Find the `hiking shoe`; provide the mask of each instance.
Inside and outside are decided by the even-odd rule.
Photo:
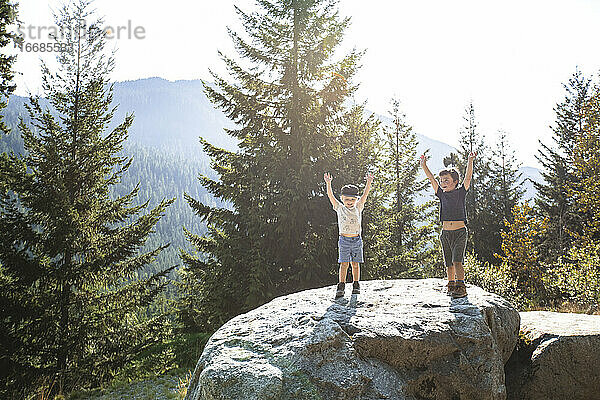
[[[345,284],[344,282],[340,282],[337,286],[336,294],[335,298],[337,299],[342,297],[344,296],[345,288]]]
[[[446,293],[451,296],[453,295],[456,288],[456,282],[454,281],[448,281],[446,289]]]
[[[358,281],[354,281],[353,283],[353,287],[352,294],[360,294],[360,286]]]
[[[459,298],[467,296],[466,285],[463,283],[465,282],[456,282],[456,285],[452,295],[455,298]]]

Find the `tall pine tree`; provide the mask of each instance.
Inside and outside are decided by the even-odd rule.
[[[589,97],[583,106],[583,121],[580,134],[576,135],[573,151],[574,168],[573,173],[574,177],[568,186],[568,192],[577,208],[577,212],[582,216],[582,229],[576,232],[574,236],[577,246],[583,246],[593,244],[600,245],[600,184],[598,180],[600,173],[600,80],[590,90]]]
[[[431,264],[436,253],[430,245],[434,231],[432,202],[417,203],[417,199],[429,186],[429,182],[424,179],[418,180],[419,166],[417,159],[417,138],[410,125],[406,121],[406,115],[400,111],[400,100],[392,99],[391,107],[392,126],[384,127],[384,150],[379,170],[381,193],[383,200],[381,210],[375,215],[377,229],[373,229],[373,251],[374,257],[372,264],[378,270],[374,277],[383,278],[413,277],[418,275],[420,267]]]
[[[97,385],[107,381],[133,360],[147,358],[144,353],[167,334],[166,320],[161,316],[145,317],[145,309],[164,288],[167,269],[139,280],[134,278],[135,274],[152,262],[167,244],[146,253],[138,252],[166,208],[173,200],[165,200],[145,214],[135,217],[149,205],[129,206],[139,187],[121,198],[110,199],[109,190],[133,161],[118,155],[133,119],[132,114],[111,131],[105,134],[116,108],[111,108],[112,85],[107,82],[115,59],[104,52],[105,39],[102,19],[86,22],[93,17],[89,1],[81,0],[63,7],[56,17],[56,23],[65,37],[55,39],[67,49],[57,55],[59,70],[54,73],[43,63],[43,87],[52,109],[40,107],[40,97],[31,97],[27,107],[31,120],[30,126],[21,121],[19,128],[24,140],[25,154],[2,154],[0,169],[5,180],[0,195],[0,304],[2,315],[0,368],[4,392],[16,397],[21,393],[31,393],[39,380],[54,380],[53,390]]]
[[[575,177],[568,186],[568,193],[577,207],[577,211],[582,218],[582,230],[572,234],[572,245],[567,255],[567,261],[554,270],[558,277],[555,281],[563,295],[566,291],[568,300],[587,312],[592,312],[600,310],[600,185],[598,179],[600,175],[600,80],[590,88],[590,95],[583,107],[583,121],[581,134],[576,136],[573,153],[574,159],[574,169],[573,173]]]
[[[540,149],[536,157],[543,167],[541,174],[545,182],[534,184],[537,190],[536,207],[540,217],[548,218],[549,222],[543,253],[551,261],[563,256],[567,253],[572,243],[572,233],[581,231],[584,216],[577,211],[577,206],[568,189],[569,185],[576,184],[578,178],[574,172],[574,150],[577,137],[582,135],[585,122],[584,108],[590,97],[590,79],[586,78],[581,71],[577,70],[564,86],[566,93],[564,100],[555,106],[556,119],[553,128],[552,146],[540,142]]]
[[[208,222],[209,234],[201,237],[185,230],[190,240],[197,248],[199,254],[180,253],[185,265],[181,317],[190,326],[208,329],[217,327],[232,316],[261,304],[275,296],[334,281],[336,266],[335,217],[325,193],[323,174],[326,170],[333,174],[335,191],[345,183],[360,184],[366,171],[344,170],[343,165],[364,166],[377,125],[374,119],[363,120],[361,107],[345,108],[344,101],[357,89],[351,82],[361,53],[353,51],[337,60],[333,56],[349,23],[349,18],[340,18],[334,0],[308,0],[278,1],[258,0],[259,10],[249,15],[236,7],[246,33],[229,32],[241,59],[237,60],[221,55],[232,77],[232,83],[214,73],[215,87],[206,86],[206,92],[215,105],[223,110],[240,128],[226,131],[239,140],[239,152],[230,152],[202,142],[220,179],[202,178],[202,182],[214,196],[230,203],[231,207],[226,209],[210,207],[185,194],[187,200],[196,213]]]
[[[490,220],[491,224],[488,228],[488,236],[491,240],[488,245],[492,254],[501,254],[501,248],[502,242],[501,231],[505,229],[505,222],[512,222],[513,218],[512,213],[513,208],[522,201],[524,190],[520,185],[522,181],[522,176],[518,170],[520,165],[517,161],[509,142],[507,133],[499,130],[496,145],[492,152],[492,157],[490,165],[489,190],[492,200],[489,204]]]

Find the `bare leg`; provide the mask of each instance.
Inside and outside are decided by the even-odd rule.
[[[351,262],[352,266],[352,271],[353,281],[359,281],[360,279],[360,264],[357,262]]]
[[[457,280],[464,280],[464,268],[462,263],[460,262],[454,262],[453,268],[455,271]]]
[[[447,267],[447,275],[448,281],[453,281],[456,279],[455,276],[456,271],[454,265]],[[464,276],[464,271],[463,274]]]
[[[340,262],[339,275],[339,282],[341,282],[345,283],[347,275],[347,271],[349,267],[349,262],[342,262],[341,264]]]

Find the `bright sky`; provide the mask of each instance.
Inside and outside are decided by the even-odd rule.
[[[600,0],[506,0],[500,1],[478,0],[375,0],[369,1],[341,0],[340,14],[352,17],[343,48],[367,49],[355,81],[362,85],[355,97],[356,102],[367,100],[368,107],[377,113],[387,114],[391,97],[398,96],[409,122],[417,133],[457,146],[466,105],[473,100],[480,129],[491,142],[500,128],[508,132],[518,159],[526,165],[538,166],[534,156],[537,152],[539,139],[549,142],[550,126],[554,119],[553,106],[564,97],[563,85],[578,67],[589,77],[600,73],[600,54],[597,50],[600,33]],[[105,15],[105,25],[114,27],[131,25],[132,30],[139,26],[144,30],[144,39],[128,39],[126,30],[121,31],[121,38],[111,40],[110,45],[118,48],[113,79],[128,80],[157,76],[170,80],[208,78],[208,67],[221,74],[224,70],[216,50],[234,55],[226,25],[239,32],[241,27],[233,8],[234,3],[244,10],[254,8],[253,0],[221,0],[201,1],[171,0],[158,7],[145,0],[97,0],[94,4],[100,15]],[[20,17],[25,27],[54,25],[50,9],[58,9],[63,2],[54,0],[20,0]],[[17,93],[38,92],[40,86],[39,53],[20,53],[15,68],[24,74],[17,77]]]

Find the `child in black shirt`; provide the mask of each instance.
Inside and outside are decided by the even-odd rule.
[[[471,182],[473,171],[473,161],[478,153],[472,151],[468,157],[468,165],[463,183],[459,187],[459,172],[454,168],[442,170],[439,174],[439,184],[427,166],[425,155],[420,157],[420,164],[432,185],[436,195],[440,200],[440,220],[442,224],[442,231],[440,237],[448,279],[447,292],[454,297],[463,297],[467,295],[464,280],[464,270],[463,263],[467,237],[465,197]]]

